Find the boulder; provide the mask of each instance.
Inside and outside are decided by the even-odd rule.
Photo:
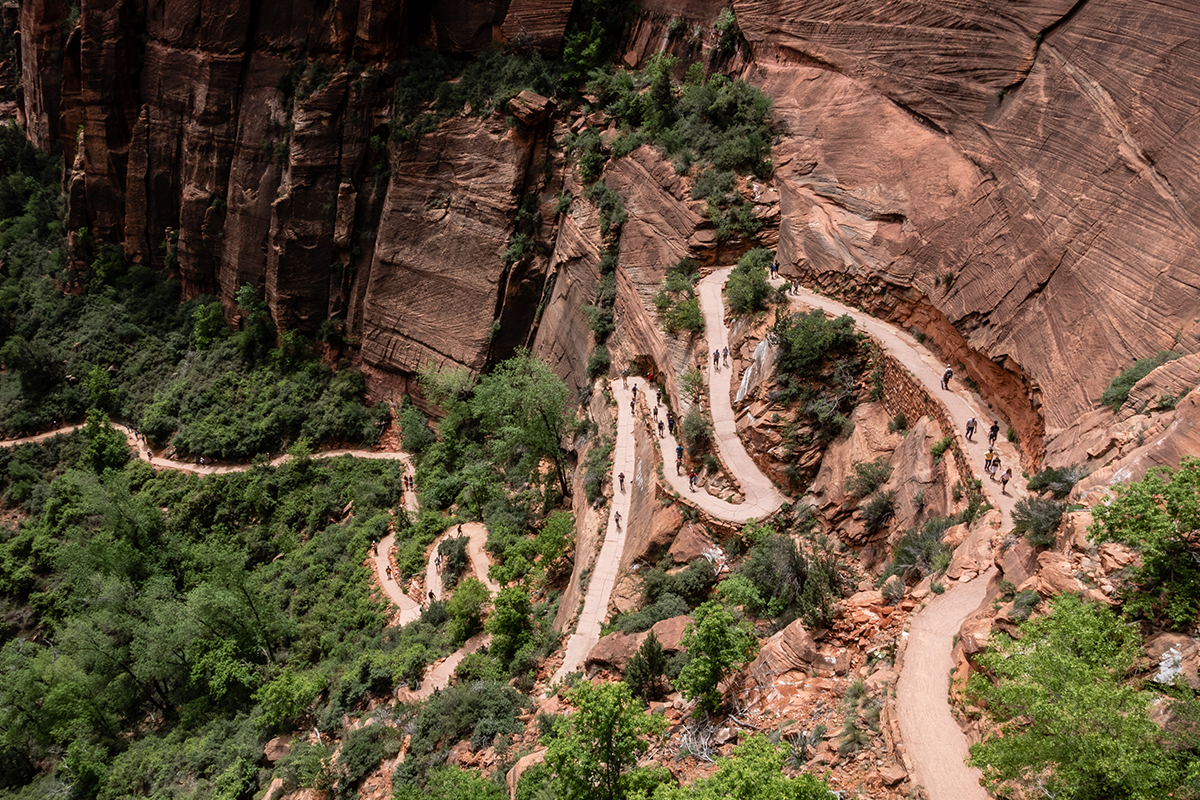
[[[1156,667],[1157,671],[1154,680],[1161,683],[1172,683],[1181,677],[1193,691],[1200,691],[1200,640],[1194,639],[1183,634],[1164,632],[1154,636],[1145,643],[1145,652],[1152,668]]]
[[[287,756],[290,751],[291,735],[283,735],[272,738],[264,748],[264,755],[268,762],[274,763]]]
[[[538,125],[545,120],[555,107],[555,103],[552,99],[547,98],[528,90],[523,90],[515,97],[510,100],[508,106],[511,113],[524,124],[531,127]]]
[[[666,507],[660,507],[652,514],[649,526],[630,525],[627,534],[625,551],[622,556],[622,565],[627,568],[634,563],[641,561],[657,562],[660,552],[671,546],[683,522],[679,509],[674,504]]]
[[[717,549],[706,527],[699,523],[689,522],[682,527],[671,546],[669,553],[675,563],[680,564],[687,564],[713,550]]]
[[[1016,543],[1004,550],[997,563],[1003,578],[1018,586],[1022,585],[1035,573],[1038,555],[1032,545],[1025,538],[1019,538]]]
[[[789,672],[796,671],[808,673],[814,662],[822,659],[814,641],[805,628],[801,620],[796,620],[764,642],[757,657],[747,670],[750,675],[763,676],[769,680],[776,680],[781,676]]]
[[[1088,588],[1076,577],[1069,558],[1059,553],[1044,551],[1038,557],[1037,573],[1018,587],[1020,590],[1033,589],[1046,599],[1062,593],[1085,594]]]
[[[1098,556],[1104,573],[1111,574],[1134,562],[1138,558],[1137,554],[1127,546],[1116,542],[1105,542],[1098,547]]]
[[[877,770],[883,784],[887,786],[894,786],[907,778],[907,771],[900,765],[894,762],[888,762],[881,766]]]
[[[649,632],[627,634],[617,631],[600,638],[586,657],[585,664],[589,667],[611,667],[623,672],[630,659],[648,636]],[[691,619],[687,614],[656,622],[650,629],[668,654],[679,653],[684,632]]]
[[[517,785],[524,772],[531,767],[544,762],[546,750],[542,749],[528,754],[520,758],[507,773],[505,778],[508,791],[510,797],[515,797]]]

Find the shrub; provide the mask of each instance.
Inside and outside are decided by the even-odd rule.
[[[685,599],[670,591],[671,586],[660,589],[656,586],[653,591],[659,592],[656,600],[639,610],[626,613],[617,619],[615,625],[628,635],[647,630],[660,621],[689,613],[690,607]],[[665,576],[665,571],[658,574],[651,581],[661,580],[661,576]]]
[[[382,725],[373,725],[354,730],[348,734],[343,743],[338,764],[347,786],[352,787],[359,783],[378,766],[385,756],[387,744],[395,729]]]
[[[908,423],[906,415],[903,412],[899,413],[890,420],[888,426],[889,433],[894,433],[904,431],[908,429]]]
[[[699,305],[698,299],[693,296],[674,303],[663,317],[667,329],[672,332],[686,331],[692,334],[704,332],[705,324]]]
[[[692,407],[682,421],[681,426],[681,432],[682,440],[688,448],[688,452],[693,455],[707,450],[712,443],[712,430],[709,422],[696,405]]]
[[[940,460],[951,446],[953,442],[952,436],[945,436],[931,447],[931,454],[935,460]]]
[[[742,256],[730,275],[725,289],[727,305],[734,314],[743,315],[750,314],[765,309],[767,299],[771,293],[771,287],[767,279],[767,268],[774,260],[774,252],[763,248],[755,248]]]
[[[624,672],[624,678],[634,696],[648,701],[656,698],[662,692],[667,660],[665,652],[655,634],[651,632],[628,663]]]
[[[1035,591],[1029,590],[1025,590],[1016,595],[1013,601],[1013,610],[1011,615],[1014,620],[1021,621],[1027,620],[1032,611],[1041,601],[1040,595]]]
[[[597,345],[589,359],[587,366],[587,371],[589,376],[594,379],[607,374],[611,365],[610,355],[608,349],[603,345]]]
[[[859,508],[866,527],[866,531],[870,534],[877,533],[893,515],[894,506],[895,490],[884,492],[878,492]]]
[[[779,347],[778,368],[782,373],[798,377],[813,377],[818,373],[822,362],[829,357],[850,352],[857,341],[853,319],[847,315],[829,321],[819,309],[803,314],[783,314],[777,311],[777,318],[769,333]]]
[[[1049,467],[1043,469],[1030,478],[1025,488],[1032,492],[1043,493],[1049,492],[1056,500],[1066,498],[1085,471],[1077,465],[1057,468]]]
[[[619,195],[602,181],[598,181],[587,188],[584,193],[585,198],[594,204],[599,210],[601,235],[605,237],[618,235],[621,228],[628,217]]]
[[[892,556],[892,562],[884,572],[884,580],[894,574],[907,578],[928,575],[938,570],[938,568],[949,561],[950,549],[942,540],[946,530],[957,521],[955,517],[934,517],[926,522],[922,528],[907,531],[896,544]]]
[[[1120,410],[1134,385],[1151,373],[1157,367],[1172,360],[1179,358],[1181,354],[1171,351],[1159,351],[1155,356],[1137,360],[1132,366],[1122,372],[1112,380],[1099,399],[1099,404],[1109,406],[1114,413]]]
[[[1012,512],[1013,532],[1024,536],[1033,545],[1039,547],[1048,547],[1055,543],[1055,532],[1066,505],[1056,500],[1038,497],[1029,497],[1018,500]]]
[[[893,469],[885,457],[881,456],[870,462],[855,461],[852,465],[854,473],[846,477],[843,487],[846,494],[853,498],[863,498],[879,489],[891,476]]]
[[[454,586],[469,563],[467,548],[468,540],[466,536],[457,537],[444,539],[438,546],[438,553],[441,558],[443,586],[448,589]]]

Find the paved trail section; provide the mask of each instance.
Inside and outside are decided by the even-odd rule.
[[[937,596],[911,620],[903,667],[897,686],[897,711],[902,737],[914,769],[913,782],[924,786],[930,800],[986,800],[989,796],[979,782],[982,773],[965,765],[969,743],[953,718],[948,698],[949,677],[953,666],[951,655],[954,638],[964,620],[982,604],[988,584],[995,573],[994,568],[968,582],[953,584],[944,594]],[[792,304],[819,309],[833,316],[847,315],[898,359],[947,410],[957,425],[953,435],[980,475],[991,421],[1000,421],[1002,431],[996,445],[1003,464],[1016,469],[1008,494],[1003,494],[999,483],[983,477],[983,490],[989,502],[1003,513],[1002,531],[1011,529],[1011,513],[1018,499],[1027,495],[1020,474],[1019,455],[1003,434],[1005,421],[957,379],[952,379],[948,391],[940,388],[945,365],[905,331],[838,302],[802,288],[789,296]],[[965,439],[965,422],[974,415],[979,425],[972,442]],[[972,537],[987,533],[979,530]]]
[[[653,492],[655,475],[635,474],[636,462],[634,456],[635,387],[640,402],[647,386],[644,381],[629,379],[626,387],[621,380],[612,380],[611,389],[617,404],[617,428],[613,454],[613,475],[611,485],[616,488],[601,550],[591,570],[583,607],[574,631],[568,639],[563,662],[552,681],[559,682],[570,672],[577,671],[583,660],[599,640],[602,626],[607,614],[610,597],[617,578],[619,565],[625,544],[626,523],[629,517],[630,499],[633,492]],[[618,477],[622,473],[626,475],[625,488],[621,489]],[[644,401],[653,402],[653,398],[645,396]]]

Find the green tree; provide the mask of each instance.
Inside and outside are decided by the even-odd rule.
[[[771,330],[771,338],[779,344],[780,352],[778,366],[780,372],[801,377],[814,377],[825,358],[830,355],[849,351],[857,341],[852,317],[845,315],[829,321],[819,309],[803,314],[788,314],[777,308],[776,320]]]
[[[667,664],[667,659],[664,649],[652,630],[627,664],[624,674],[625,680],[634,695],[644,700],[651,700],[660,693]]]
[[[970,764],[983,770],[983,783],[992,791],[1087,800],[1147,800],[1169,796],[1185,777],[1187,762],[1195,759],[1194,745],[1180,749],[1166,746],[1167,734],[1151,720],[1148,711],[1153,695],[1125,682],[1141,653],[1141,641],[1135,629],[1120,623],[1113,611],[1099,605],[1086,604],[1070,594],[1056,597],[1051,614],[1021,624],[1019,641],[998,633],[991,649],[980,657],[980,664],[995,682],[980,674],[973,676],[968,692],[998,726],[998,731],[971,748]]]
[[[744,255],[730,274],[726,287],[726,301],[730,309],[736,314],[741,315],[750,314],[764,309],[772,288],[767,279],[767,269],[773,261],[774,255],[772,251],[762,248],[755,248]]]
[[[711,777],[683,787],[659,786],[653,796],[654,800],[831,800],[835,797],[826,783],[810,774],[788,777],[783,774],[786,757],[786,747],[773,745],[762,734],[756,734],[734,749],[731,757],[717,759],[718,769]]]
[[[647,777],[646,771],[636,769],[637,762],[649,749],[652,743],[648,737],[658,737],[666,728],[666,719],[644,712],[624,682],[594,686],[583,682],[568,697],[577,711],[556,721],[556,737],[549,742],[545,762],[556,775],[557,796],[563,800],[620,800]]]
[[[88,418],[83,432],[88,441],[88,446],[84,456],[84,462],[89,468],[98,473],[102,473],[106,469],[119,469],[131,458],[130,450],[123,434],[110,425],[107,414],[99,408],[93,408],[88,413]]]
[[[569,392],[565,384],[546,363],[521,350],[480,381],[471,400],[471,408],[489,439],[489,448],[496,463],[516,466],[526,475],[535,476],[543,459],[549,459],[554,465],[560,491],[564,496],[569,495],[566,476],[566,455],[562,448],[562,442],[568,430],[568,404]]]
[[[502,663],[511,664],[516,656],[532,642],[532,607],[528,592],[523,586],[511,586],[501,590],[497,595],[492,610],[488,616],[485,628],[493,637],[488,652],[500,659]]]
[[[1096,506],[1093,511],[1094,523],[1090,532],[1095,541],[1117,541],[1130,545],[1140,552],[1141,562],[1134,572],[1134,580],[1141,584],[1141,591],[1132,593],[1125,601],[1128,610],[1157,617],[1162,616],[1178,627],[1188,626],[1194,621],[1200,608],[1200,544],[1188,540],[1200,526],[1200,457],[1184,456],[1177,471],[1164,468],[1152,469],[1141,481],[1118,487],[1116,500]]]
[[[447,610],[451,616],[450,631],[453,639],[460,643],[467,640],[481,629],[483,612],[491,596],[487,586],[475,577],[468,577],[460,582],[447,604]]]
[[[507,800],[508,795],[502,786],[483,778],[478,772],[471,770],[464,770],[456,766],[446,766],[429,772],[424,788],[412,783],[401,783],[396,789],[393,800]]]
[[[207,350],[220,339],[229,335],[229,328],[225,319],[223,305],[216,300],[199,306],[193,311],[193,341],[198,350]]]
[[[94,407],[110,413],[114,410],[115,394],[110,371],[95,364],[88,372],[82,382],[84,390],[91,398]]]
[[[681,644],[692,658],[681,672],[675,684],[686,697],[699,700],[698,710],[711,713],[719,708],[721,701],[720,681],[749,660],[756,648],[757,642],[747,624],[735,622],[731,614],[715,601],[709,601],[698,607],[693,614],[693,622],[687,626]]]

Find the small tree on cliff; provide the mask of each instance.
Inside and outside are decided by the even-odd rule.
[[[509,465],[532,477],[536,475],[543,457],[552,461],[560,490],[565,497],[568,493],[565,454],[561,445],[568,429],[567,405],[569,393],[565,383],[545,363],[521,349],[516,355],[501,364],[490,374],[481,379],[470,402],[471,409],[488,437],[491,454],[496,463]]]
[[[675,684],[686,697],[699,700],[699,711],[713,713],[721,706],[720,682],[749,659],[756,647],[757,641],[745,623],[736,624],[731,614],[715,601],[709,601],[698,607],[693,615],[693,623],[689,624],[682,639],[682,646],[692,656],[681,672]]]

